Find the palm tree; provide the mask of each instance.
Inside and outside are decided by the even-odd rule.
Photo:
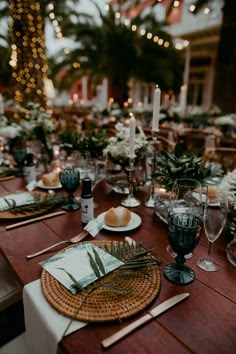
[[[217,56],[215,64],[215,79],[213,93],[213,100],[224,112],[236,112],[236,102],[235,98],[236,86],[236,1],[232,0],[224,0],[224,5],[222,9],[223,13],[223,20],[221,26],[220,37]],[[195,0],[193,2],[195,6],[193,13],[197,14],[203,7],[210,3],[210,0]],[[142,1],[138,0],[117,0],[120,5],[126,4],[126,8],[131,8],[138,5]],[[167,15],[170,14],[174,7],[175,0],[171,0],[167,11]],[[152,7],[161,2],[158,0],[153,0]],[[179,0],[182,2],[185,0]]]
[[[78,43],[78,47],[71,52],[66,61],[57,65],[57,70],[67,64],[67,69],[65,77],[60,81],[64,86],[66,83],[71,86],[72,80],[76,80],[87,73],[90,79],[90,84],[93,88],[105,77],[109,78],[111,83],[112,96],[120,103],[126,101],[129,96],[129,89],[128,84],[130,78],[135,78],[147,82],[158,83],[162,89],[167,90],[174,87],[178,91],[182,78],[177,75],[177,72],[182,72],[182,62],[177,52],[173,47],[171,37],[166,33],[161,30],[161,25],[154,18],[148,17],[136,17],[129,26],[118,20],[114,11],[111,7],[105,15],[97,6],[100,21],[96,22],[90,19],[85,22],[79,22],[74,26],[71,25],[63,27],[63,31],[68,37],[73,36],[74,41]],[[140,26],[145,23],[146,31],[151,31],[163,38],[169,44],[168,48],[159,46],[145,36],[141,36],[136,32],[131,29],[132,25]],[[75,62],[80,63],[80,69],[75,72],[71,64]]]

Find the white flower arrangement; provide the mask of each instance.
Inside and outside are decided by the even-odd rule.
[[[124,126],[122,123],[117,123],[115,127],[117,132],[116,136],[108,139],[108,143],[107,147],[103,151],[103,155],[115,163],[125,166],[127,165],[129,150],[129,128]],[[136,159],[143,157],[148,145],[147,139],[143,131],[141,126],[137,126],[139,132],[135,136],[135,149]]]
[[[7,139],[12,139],[16,137],[21,135],[23,130],[22,129],[17,123],[9,123],[8,118],[3,115],[1,115],[0,118],[0,136],[1,136]]]
[[[14,123],[10,124],[12,125],[8,125],[4,127],[0,127],[0,136],[1,136],[7,139],[13,139],[17,137],[21,136],[23,130],[22,129],[18,124]]]
[[[236,125],[236,114],[230,114],[228,115],[222,116],[215,119],[215,124],[218,125],[227,125],[235,127]]]
[[[219,193],[220,195],[224,195],[227,199],[229,203],[233,203],[236,202],[236,170],[235,168],[232,172],[228,172],[224,177],[221,182],[218,188]]]
[[[45,111],[40,110],[40,105],[37,103],[29,102],[26,108],[21,107],[19,110],[19,113],[22,117],[21,126],[29,132],[34,130],[37,127],[41,126],[45,132],[45,133],[49,133],[54,132],[56,128],[54,124],[51,119],[51,115]]]

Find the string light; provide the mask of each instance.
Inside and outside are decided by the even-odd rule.
[[[205,13],[203,14],[207,14],[206,15],[210,13],[210,8],[206,7],[203,12]]]
[[[144,37],[145,33],[147,38],[147,39],[151,40],[152,39],[154,43],[156,43],[161,46],[164,45],[165,48],[168,48],[170,44],[170,42],[169,41],[165,41],[164,39],[159,37],[159,36],[152,34],[154,33],[149,32],[146,34],[146,29],[142,28],[139,29],[137,25],[133,24],[131,25],[131,29],[133,32],[137,32],[137,30],[142,37],[143,35]],[[126,19],[124,19],[124,23],[128,28],[130,25],[130,20]],[[183,45],[180,49],[180,45],[178,43],[176,48],[176,45],[175,48],[179,50],[183,49]]]
[[[177,8],[179,5],[179,1],[178,0],[174,1],[174,2],[173,6]]]
[[[70,49],[69,48],[65,46],[65,43],[63,35],[61,31],[61,29],[55,15],[54,10],[54,5],[51,3],[48,4],[49,13],[49,17],[54,28],[57,38],[60,40],[65,54],[68,55],[70,53]]]
[[[189,8],[190,13],[191,12],[194,12],[196,8],[197,7],[193,4],[191,4]]]
[[[28,102],[33,101],[39,103],[42,109],[47,107],[47,98],[44,87],[44,83],[46,79],[46,73],[48,69],[46,55],[44,31],[44,25],[40,10],[40,4],[38,0],[30,5],[30,9],[28,5],[28,0],[17,0],[17,7],[16,5],[16,1],[10,0],[10,11],[13,21],[10,34],[12,39],[10,65],[12,66],[13,70],[12,76],[16,83],[15,96],[16,102],[22,105],[26,105]]]

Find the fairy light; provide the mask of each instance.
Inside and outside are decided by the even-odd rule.
[[[191,12],[194,12],[196,8],[197,7],[193,4],[191,4],[189,8],[190,13]]]
[[[145,35],[146,31],[146,30],[142,28],[141,30],[140,28],[140,34],[141,36]]]
[[[57,19],[56,18],[54,11],[54,5],[51,3],[48,4],[49,13],[49,17],[53,26],[57,37],[61,42],[63,49],[64,52],[67,56],[70,52],[69,48],[65,46],[64,42],[64,38],[62,33],[61,30],[60,26]]]
[[[205,13],[203,14],[207,14],[206,15],[210,13],[210,8],[206,7],[203,12]]]
[[[166,41],[158,36],[150,32],[146,33],[146,30],[143,28],[138,28],[138,26],[134,24],[131,25],[131,29],[133,32],[137,32],[142,36],[146,35],[146,38],[150,40],[151,39],[152,39],[154,43],[158,44],[160,46],[164,46],[164,48],[168,48],[170,46],[170,42],[168,41]],[[178,50],[182,50],[184,47],[184,45],[182,44],[177,43],[174,47]],[[130,26],[130,20],[128,19],[124,19],[124,23],[126,26]],[[179,1],[175,1],[175,7],[178,7],[179,5]],[[160,0],[159,2],[161,2]]]
[[[121,14],[118,12],[115,13],[115,18],[118,19],[122,18],[121,17]]]
[[[47,97],[44,88],[44,82],[48,68],[46,56],[44,29],[44,25],[40,10],[40,1],[32,2],[30,9],[28,5],[28,0],[17,0],[17,6],[15,0],[10,0],[9,7],[13,22],[11,26],[10,35],[12,40],[10,64],[13,68],[12,77],[16,84],[15,95],[15,101],[22,105],[26,105],[28,102],[33,101],[39,103],[42,109],[47,107]]]
[[[174,2],[173,6],[177,8],[179,5],[179,1],[178,0],[174,1]]]

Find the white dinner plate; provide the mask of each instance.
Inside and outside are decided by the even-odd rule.
[[[130,221],[127,226],[115,227],[109,226],[105,224],[104,219],[106,212],[102,212],[96,219],[104,224],[103,229],[111,231],[119,232],[128,231],[132,230],[136,228],[141,224],[141,220],[140,216],[133,212],[131,212],[131,217]]]
[[[48,186],[44,185],[42,180],[39,180],[37,183],[37,187],[39,187],[39,188],[48,190],[53,189],[58,189],[62,188],[62,185],[60,184],[53,186]]]

